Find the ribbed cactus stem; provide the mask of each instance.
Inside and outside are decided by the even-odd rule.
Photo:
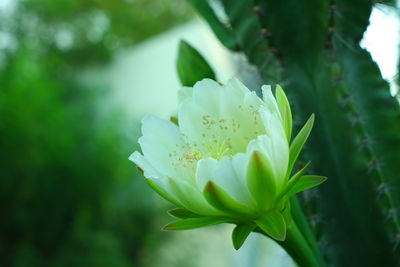
[[[390,185],[385,180],[385,175],[383,171],[384,166],[381,159],[378,157],[374,147],[374,140],[372,136],[370,136],[365,126],[367,120],[363,117],[368,115],[357,110],[357,105],[355,98],[344,82],[342,78],[336,80],[341,84],[337,87],[341,89],[342,100],[341,102],[343,109],[345,109],[352,126],[357,133],[358,139],[359,150],[363,155],[364,157],[366,177],[368,177],[372,180],[376,194],[376,200],[381,208],[381,212],[388,235],[388,239],[393,241],[393,252],[400,253],[400,248],[397,243],[396,236],[400,231],[399,215],[394,200]],[[338,78],[345,74],[342,73],[338,73]],[[335,66],[335,69],[340,68],[339,66]]]
[[[279,83],[283,86],[293,106],[296,121],[302,123],[312,113],[316,113],[316,123],[303,158],[311,159],[316,172],[328,176],[329,180],[315,192],[308,192],[303,195],[302,207],[327,260],[334,266],[400,266],[400,193],[400,163],[400,110],[399,101],[390,95],[388,86],[383,80],[377,67],[368,53],[358,46],[369,23],[369,18],[374,1],[356,0],[312,0],[302,1],[292,0],[280,1],[258,0],[251,1],[221,0],[229,21],[229,30],[239,49],[258,70],[265,84]],[[388,0],[380,3],[393,3]]]

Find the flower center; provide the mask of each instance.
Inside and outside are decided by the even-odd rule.
[[[230,153],[232,147],[230,143],[230,138],[223,139],[219,136],[203,142],[202,141],[201,145],[194,143],[186,143],[182,146],[177,145],[178,150],[185,151],[180,155],[175,151],[168,156],[172,157],[175,156],[178,160],[177,165],[183,167],[194,166],[201,159],[210,157],[218,160],[225,156],[229,157],[233,154]]]
[[[195,169],[197,162],[202,159],[210,157],[219,160],[224,157],[231,157],[237,153],[245,152],[248,142],[262,134],[267,134],[261,120],[260,115],[255,106],[249,105],[239,105],[235,116],[221,117],[216,117],[206,114],[201,117],[201,123],[202,127],[199,127],[198,135],[189,137],[182,133],[182,138],[184,141],[184,145],[176,145],[177,150],[169,155],[177,159],[173,164],[177,167],[191,167]]]

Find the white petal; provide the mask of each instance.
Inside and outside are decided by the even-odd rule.
[[[189,167],[185,167],[180,164],[179,159],[183,152],[182,148],[184,144],[180,134],[179,129],[175,124],[169,121],[160,119],[153,116],[148,116],[143,119],[142,124],[142,130],[143,136],[138,140],[144,156],[147,160],[158,172],[163,174],[166,177],[172,177],[175,179],[189,179],[194,177],[194,170]]]
[[[260,118],[263,125],[268,135],[281,136],[283,137],[286,136],[284,125],[278,112],[270,112],[265,109],[265,108],[261,107],[259,110]]]
[[[144,174],[145,177],[152,180],[160,189],[162,189],[167,196],[174,201],[174,203],[179,202],[171,193],[165,176],[157,171],[148,161],[144,156],[139,153],[139,152],[136,151],[128,158],[132,161],[139,167],[143,170]]]
[[[214,174],[218,164],[218,160],[217,160],[213,158],[206,158],[200,160],[197,165],[196,175],[196,179],[198,187],[200,191],[203,191],[207,183],[207,182],[215,180],[214,179]]]
[[[262,88],[263,100],[266,105],[267,109],[268,107],[269,112],[275,112],[279,114],[280,117],[280,114],[279,109],[275,98],[272,93],[271,86],[269,85],[263,85]]]
[[[191,87],[185,87],[181,88],[178,92],[178,103],[182,103],[183,101],[192,97],[193,92],[193,88]]]
[[[136,165],[142,169],[146,178],[154,178],[156,179],[165,178],[165,176],[155,169],[148,161],[144,156],[137,151],[136,151],[130,155],[129,160],[130,160],[136,164]]]
[[[200,189],[202,190],[208,181],[212,181],[219,186],[231,196],[235,200],[244,204],[251,206],[255,205],[254,199],[252,198],[247,186],[246,179],[246,170],[248,162],[248,155],[240,153],[231,158],[225,157],[218,161],[214,159],[204,159],[199,162],[196,174],[196,178]]]
[[[224,87],[211,80],[206,80],[196,83],[193,89],[193,97],[184,101],[181,106],[179,112],[179,127],[181,131],[187,138],[189,143],[196,143],[204,155],[210,150],[204,147],[204,143],[209,146],[211,143],[225,142],[226,147],[230,148],[229,154],[231,155],[239,152],[245,152],[248,141],[260,134],[264,133],[263,125],[257,112],[259,106],[264,105],[262,101],[252,92],[236,79],[232,79]]]
[[[240,80],[234,77],[230,79],[229,79],[226,85],[224,86],[231,92],[230,94],[234,95],[239,98],[241,98],[250,91]]]

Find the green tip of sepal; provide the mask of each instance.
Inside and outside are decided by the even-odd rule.
[[[181,39],[179,46],[177,62],[177,69],[178,75],[182,85],[192,87],[196,82],[205,78],[209,78],[215,80],[215,74],[213,70],[207,62],[200,53],[186,42]]]
[[[167,214],[175,218],[182,219],[194,218],[201,217],[201,215],[199,215],[190,211],[186,209],[182,208],[179,207],[179,208],[172,209],[167,211]]]
[[[287,175],[291,175],[290,174],[297,159],[302,149],[312,130],[315,118],[314,114],[312,114],[307,121],[303,127],[294,139],[290,146],[290,153],[289,158],[288,171]]]
[[[277,85],[276,88],[275,95],[279,110],[280,113],[284,124],[287,139],[289,142],[291,138],[292,128],[292,115],[290,105],[286,95],[284,91],[280,85]]]
[[[139,173],[143,175],[144,175],[144,170],[138,166],[136,166]]]
[[[256,224],[252,223],[248,224],[240,224],[235,227],[232,233],[232,240],[234,248],[237,250],[242,246],[249,235],[256,227]]]
[[[232,222],[232,220],[227,218],[215,217],[199,217],[197,218],[192,218],[180,220],[169,223],[162,228],[162,230],[172,231],[179,230],[187,230],[199,228],[213,225],[217,224],[224,223]]]
[[[286,237],[286,224],[283,216],[280,212],[275,210],[268,213],[262,217],[256,220],[256,224],[268,235],[272,238],[279,241],[284,241]]]
[[[152,189],[156,192],[162,197],[166,200],[178,206],[180,206],[180,203],[171,196],[167,192],[157,185],[154,181],[149,178],[145,178],[146,181]]]
[[[177,117],[175,116],[171,116],[170,119],[171,122],[178,126],[179,126],[179,122]]]
[[[299,192],[307,190],[319,185],[326,181],[328,178],[324,176],[312,175],[305,175],[298,178],[291,187],[288,193],[290,196],[295,194]]]
[[[208,203],[218,210],[228,213],[241,214],[248,214],[254,212],[250,207],[239,202],[234,199],[220,187],[211,181],[208,181],[204,189],[203,194]]]

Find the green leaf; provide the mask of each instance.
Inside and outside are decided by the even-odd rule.
[[[314,122],[314,114],[312,114],[298,134],[293,141],[290,146],[290,154],[289,159],[288,170],[287,175],[289,176],[298,157],[302,149],[304,144],[309,136],[313,126]]]
[[[246,205],[242,204],[235,200],[226,193],[222,188],[218,186],[213,182],[209,181],[206,185],[203,194],[207,201],[214,207],[219,210],[229,213],[252,214],[250,213],[254,212],[251,208]]]
[[[304,175],[297,179],[297,180],[290,189],[287,194],[289,195],[293,195],[299,192],[309,189],[318,185],[326,181],[327,177],[315,175]]]
[[[187,43],[182,40],[179,45],[179,48],[177,62],[177,70],[179,78],[183,86],[188,86],[192,87],[196,82],[201,80],[205,78],[209,78],[215,80],[215,76],[214,72],[207,62],[200,53]]]
[[[250,159],[247,172],[247,183],[250,191],[257,203],[260,208],[268,208],[269,206],[274,200],[276,193],[276,185],[273,172],[272,167],[269,160],[265,155],[258,151],[254,151]]]
[[[249,223],[251,224],[240,224],[235,227],[232,233],[232,240],[234,248],[237,250],[241,247],[251,232],[255,229],[256,225],[253,223]]]
[[[173,198],[165,191],[158,186],[155,182],[148,178],[145,178],[145,179],[152,189],[156,192],[162,197],[168,201],[178,206],[182,206],[181,205],[178,201]]]
[[[183,219],[194,218],[201,217],[201,216],[186,209],[182,208],[177,208],[167,211],[167,213],[171,216],[176,218]]]
[[[283,216],[279,211],[275,210],[268,213],[264,216],[257,220],[256,219],[256,224],[267,234],[274,239],[281,241],[284,241],[286,237],[286,224]]]
[[[277,85],[275,94],[279,110],[282,117],[285,129],[288,142],[290,142],[292,129],[292,117],[290,105],[286,95],[281,87],[282,86]]]
[[[198,218],[190,218],[172,222],[168,224],[163,227],[163,230],[186,230],[204,227],[222,223],[232,222],[232,220],[231,219],[216,217],[200,217]]]

